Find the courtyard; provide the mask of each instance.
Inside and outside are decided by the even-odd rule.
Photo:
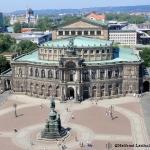
[[[70,128],[69,135],[61,140],[40,140],[40,133],[44,127],[47,119],[48,119],[49,109],[50,100],[30,97],[29,96],[13,94],[13,95],[8,96],[7,100],[3,102],[0,106],[0,146],[5,150],[60,150],[62,144],[65,145],[65,150],[85,150],[83,149],[92,150],[132,150],[136,149],[143,150],[147,150],[150,148],[132,147],[125,147],[127,146],[133,146],[133,144],[149,144],[149,140],[146,127],[144,120],[143,111],[140,103],[141,98],[130,96],[111,99],[98,100],[92,99],[87,100],[80,103],[74,103],[73,100],[69,100],[65,103],[60,103],[60,101],[56,100],[56,109],[60,114],[62,126],[66,128]],[[15,115],[15,111],[14,104],[16,104],[16,108],[17,118]],[[125,146],[123,147],[117,147],[117,145],[121,144]],[[110,108],[111,108],[112,115],[109,114]]]

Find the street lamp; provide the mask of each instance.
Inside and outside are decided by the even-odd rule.
[[[107,150],[111,150],[112,149],[112,145],[109,141],[106,145]]]
[[[14,105],[13,103],[15,117],[17,117],[17,113],[16,108],[17,108],[17,104],[15,103]]]

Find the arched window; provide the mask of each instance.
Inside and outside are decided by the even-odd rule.
[[[22,77],[22,70],[23,69],[19,68],[19,77]]]
[[[103,80],[105,75],[105,71],[104,70],[100,70],[100,79]]]
[[[89,81],[89,72],[86,70],[84,70],[83,73],[83,78],[82,76],[83,80],[84,81]]]
[[[45,78],[45,70],[41,70],[41,78]]]
[[[53,74],[51,70],[49,70],[48,73],[48,78],[53,78]]]
[[[35,77],[39,77],[39,72],[37,68],[35,70]]]
[[[104,95],[104,85],[100,86],[100,97],[103,97]]]
[[[96,71],[94,70],[92,70],[91,74],[91,78],[94,79],[96,79]]]
[[[56,73],[56,79],[59,79],[59,70],[57,70]]]
[[[118,78],[119,76],[119,69],[116,69],[115,72],[115,78]]]
[[[30,68],[30,76],[33,76],[33,68]]]
[[[112,70],[108,70],[108,79],[111,79],[112,77]]]

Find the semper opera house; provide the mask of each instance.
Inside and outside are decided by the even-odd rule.
[[[36,50],[25,55],[20,56],[16,58],[11,61],[11,71],[1,75],[0,80],[0,86],[1,90],[5,90],[11,88],[14,92],[21,93],[35,97],[46,98],[50,96],[54,96],[58,99],[63,101],[71,98],[77,101],[92,98],[100,99],[117,97],[132,93],[139,93],[142,82],[142,73],[141,73],[143,61],[141,59],[132,49],[128,48],[114,48],[112,41],[105,40],[106,38],[107,29],[103,24],[102,26],[95,21],[90,21],[86,19],[82,19],[82,20],[75,22],[72,24],[65,26],[58,30],[54,33],[55,37],[54,40],[47,42],[43,44]],[[58,38],[62,36],[63,34],[63,38]]]

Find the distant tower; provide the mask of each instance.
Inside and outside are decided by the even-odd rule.
[[[30,7],[28,10],[27,8],[26,15],[27,23],[30,23],[32,18],[33,18],[34,14],[34,12]]]

